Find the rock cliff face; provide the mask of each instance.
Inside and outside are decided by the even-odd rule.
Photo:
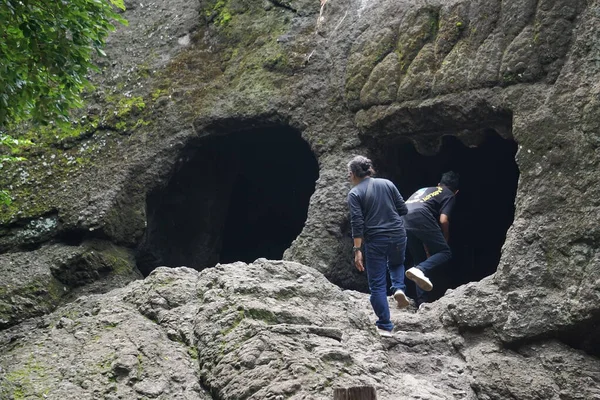
[[[0,367],[2,398],[135,398],[330,398],[332,385],[373,384],[382,398],[473,399],[600,399],[600,289],[598,149],[599,144],[600,2],[592,0],[470,1],[453,0],[411,1],[329,0],[325,1],[159,0],[127,3],[129,24],[113,34],[86,105],[71,130],[51,130],[45,142],[24,151],[28,162],[2,167],[1,185],[11,188],[15,202],[0,212]],[[365,279],[351,268],[345,198],[348,188],[345,165],[351,155],[366,154],[402,188],[408,177],[423,176],[410,184],[429,185],[440,171],[448,146],[485,147],[489,136],[514,145],[518,170],[504,191],[516,190],[513,207],[501,225],[509,227],[495,275],[453,290],[423,310],[395,313],[396,337],[382,342],[372,333],[367,295],[337,288],[366,290]],[[203,269],[246,252],[234,235],[243,225],[246,238],[262,237],[264,225],[287,232],[267,240],[264,248],[286,248],[283,262],[260,262]],[[278,207],[266,206],[261,193],[286,179],[293,183],[280,189],[299,214],[284,214]],[[436,161],[430,169],[402,163],[408,147]],[[256,203],[241,226],[229,221],[245,195]],[[219,157],[220,141],[232,140],[241,153]],[[283,139],[277,147],[257,146],[266,131]],[[270,169],[256,160],[269,159],[269,151],[284,153]],[[196,269],[156,269],[145,281],[135,280],[162,264]],[[318,163],[317,184],[300,180],[305,170],[312,177]],[[186,242],[172,240],[186,223]],[[302,231],[291,244],[277,239]],[[255,175],[278,176],[282,179],[248,180]],[[305,157],[301,137],[314,153]]]

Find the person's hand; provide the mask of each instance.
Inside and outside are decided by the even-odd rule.
[[[363,260],[363,256],[362,251],[358,250],[354,252],[354,260],[357,270],[361,272],[365,270],[364,267]]]

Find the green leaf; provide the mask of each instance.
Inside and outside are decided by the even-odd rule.
[[[12,202],[11,198],[8,192],[4,191],[0,191],[0,205],[5,205],[7,206],[11,204]]]
[[[122,10],[123,10],[127,9],[125,7],[124,0],[110,0],[111,3]]]

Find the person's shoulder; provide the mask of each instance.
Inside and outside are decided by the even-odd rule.
[[[445,186],[441,186],[442,190],[442,193],[445,195],[450,195],[454,196],[454,192],[452,190]]]
[[[435,186],[430,186],[432,187],[424,187],[418,190],[414,193],[412,194],[420,197],[424,196],[437,192],[439,195],[439,187]]]
[[[359,196],[360,191],[359,185],[355,185],[357,186],[353,186],[348,193],[348,197],[355,196]]]
[[[391,181],[385,178],[375,178],[376,182],[380,182],[382,185],[391,186],[395,187],[394,183]]]

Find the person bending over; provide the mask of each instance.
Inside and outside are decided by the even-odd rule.
[[[405,294],[404,273],[404,260],[407,240],[402,215],[407,214],[407,206],[394,184],[388,180],[371,177],[374,173],[371,160],[362,156],[357,156],[348,163],[348,175],[353,187],[350,191],[347,198],[350,214],[355,266],[360,272],[366,269],[370,293],[370,301],[377,318],[376,325],[381,335],[388,336],[393,329],[387,298],[387,287],[386,272],[389,271],[391,279],[393,296],[399,307],[406,307],[409,303]]]
[[[417,306],[428,301],[427,293],[433,289],[433,284],[427,276],[435,269],[451,259],[452,255],[448,245],[449,237],[450,215],[455,202],[455,196],[458,192],[459,177],[457,173],[451,171],[443,174],[438,186],[419,189],[406,201],[408,213],[403,217],[407,234],[408,243],[407,244],[408,250],[414,262],[414,266],[406,271],[406,276],[415,282],[417,289]]]

